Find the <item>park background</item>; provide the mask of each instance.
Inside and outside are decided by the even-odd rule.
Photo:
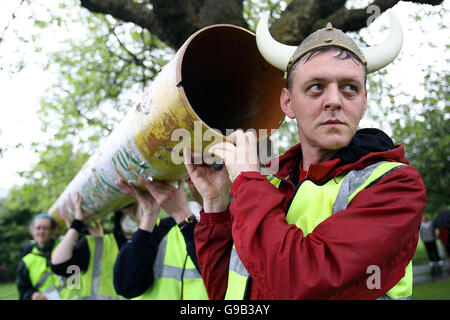
[[[269,9],[272,13],[271,32],[278,41],[293,45],[298,44],[323,21],[330,20],[337,27],[350,31],[353,38],[362,46],[380,43],[385,37],[389,22],[384,13],[370,25],[357,19],[362,12],[368,16],[367,7],[379,4],[380,12],[391,11],[397,15],[404,29],[404,46],[399,56],[392,64],[368,77],[368,114],[360,127],[376,127],[386,131],[396,143],[405,145],[407,159],[421,173],[427,188],[428,202],[425,213],[431,220],[441,211],[450,207],[450,125],[448,49],[449,43],[449,0],[411,1],[394,1],[296,0],[284,1],[262,0],[196,0],[166,1],[162,0],[78,1],[9,0],[0,3],[0,275],[0,299],[15,299],[13,283],[23,244],[30,240],[28,225],[34,214],[47,211],[88,158],[93,154],[123,116],[138,100],[143,91],[189,36],[202,27],[217,23],[232,23],[254,31],[260,14]],[[447,278],[431,282],[416,285],[414,298],[450,299],[450,283]],[[280,128],[280,139],[273,140],[275,149],[280,153],[299,141],[294,122],[286,120]],[[413,264],[426,266],[428,261],[423,243],[419,242]],[[112,230],[112,214],[108,214],[102,222],[106,231]]]

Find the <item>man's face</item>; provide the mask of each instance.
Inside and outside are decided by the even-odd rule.
[[[296,119],[303,150],[307,149],[311,152],[328,152],[337,150],[348,145],[355,133],[367,107],[367,94],[364,83],[365,79],[363,67],[352,59],[341,59],[336,57],[338,50],[315,53],[307,62],[300,61],[294,71],[292,89],[283,89],[280,99],[282,108],[286,115],[292,119]]]
[[[31,232],[34,240],[35,240],[39,247],[43,247],[48,244],[53,237],[54,233],[54,230],[52,229],[51,222],[49,219],[45,218],[40,218],[36,220],[32,224],[31,228]]]

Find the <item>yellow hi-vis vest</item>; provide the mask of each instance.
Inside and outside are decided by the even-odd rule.
[[[353,170],[336,178],[336,182],[332,179],[323,185],[316,185],[311,180],[306,180],[302,183],[295,196],[288,211],[286,219],[289,224],[294,224],[303,231],[305,236],[312,232],[317,225],[338,211],[346,209],[357,193],[379,180],[386,175],[405,165],[401,163],[382,161],[367,167],[361,170]],[[228,285],[225,299],[238,300],[243,299],[245,295],[247,282],[249,274],[242,263],[233,244],[230,261]],[[410,299],[412,294],[413,274],[411,260],[406,268],[404,277],[392,288],[378,299]],[[281,181],[278,177],[268,176],[268,180],[278,188]]]
[[[23,260],[28,270],[30,281],[33,286],[40,292],[46,295],[53,291],[57,292],[61,299],[66,300],[77,299],[77,291],[69,289],[66,285],[66,278],[59,276],[52,272],[46,257],[40,255],[38,248],[34,247],[31,252],[24,256]],[[55,240],[55,244],[52,250],[52,252],[58,243]]]
[[[88,267],[85,273],[81,277],[81,300],[113,300],[126,299],[116,293],[113,282],[113,274],[114,264],[119,251],[114,235],[110,233],[101,237],[85,236],[88,244],[90,257]]]
[[[200,273],[199,273],[187,252],[186,245],[183,235],[178,227],[174,225],[162,239],[158,246],[157,255],[153,266],[154,282],[143,294],[132,300],[208,300],[208,295]]]

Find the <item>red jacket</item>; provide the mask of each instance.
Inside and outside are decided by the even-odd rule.
[[[223,299],[227,288],[229,262],[233,240],[240,258],[252,278],[250,299],[374,299],[382,295],[395,285],[404,275],[405,268],[413,256],[418,242],[418,232],[426,202],[425,186],[417,170],[410,166],[404,166],[387,175],[375,184],[359,192],[346,209],[326,219],[305,237],[301,229],[286,222],[287,205],[295,190],[293,183],[281,183],[278,190],[265,177],[256,172],[244,172],[233,183],[231,191],[232,202],[227,211],[219,213],[201,213],[201,219],[194,230],[198,262],[210,299]],[[388,151],[368,152],[356,161],[350,163],[346,156],[311,165],[307,177],[318,185],[353,169],[361,169],[381,160],[408,163],[404,156],[403,146],[391,147]],[[280,159],[280,168],[276,176],[287,177],[301,148],[297,145],[285,153]],[[372,290],[367,289],[367,267],[371,265],[378,265],[381,271],[381,288]],[[350,155],[359,153],[350,148]]]

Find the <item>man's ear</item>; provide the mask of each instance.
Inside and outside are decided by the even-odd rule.
[[[292,104],[292,100],[290,91],[286,88],[283,88],[281,92],[280,99],[280,103],[282,111],[290,118],[293,119],[295,118],[295,115],[293,111]]]

